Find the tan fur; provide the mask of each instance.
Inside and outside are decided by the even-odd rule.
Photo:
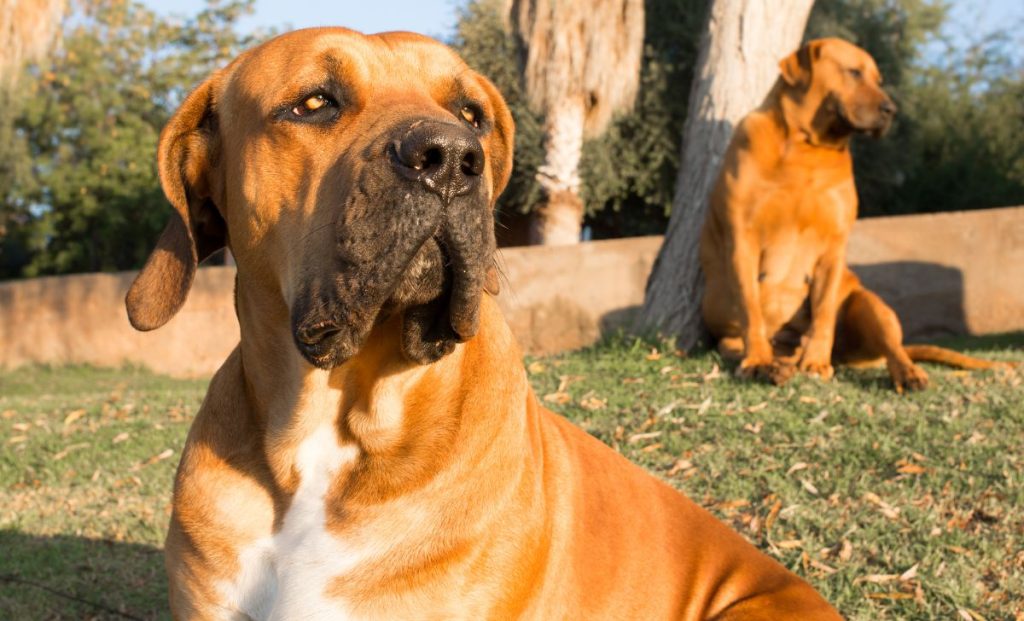
[[[330,167],[340,153],[357,153],[389,115],[453,115],[447,103],[455,79],[482,101],[495,126],[481,141],[487,154],[490,207],[508,178],[513,127],[501,95],[444,47],[423,37],[401,34],[368,37],[338,29],[293,32],[249,52],[201,88],[164,132],[164,142],[198,131],[196,125],[215,112],[219,120],[198,149],[178,154],[182,177],[162,176],[179,220],[214,206],[227,225],[227,240],[238,262],[237,306],[242,341],[216,375],[189,434],[177,475],[165,555],[175,619],[238,619],[231,594],[253,565],[251,550],[292,528],[301,536],[328,534],[324,544],[347,552],[315,559],[318,565],[299,566],[308,559],[281,556],[294,565],[273,565],[277,588],[274,618],[446,619],[836,619],[840,618],[810,587],[689,500],[539,404],[528,383],[519,350],[494,300],[483,295],[477,334],[432,364],[417,365],[401,355],[402,316],[380,320],[355,355],[330,370],[311,366],[296,350],[289,321],[289,297],[310,268],[329,259],[335,240],[320,230],[352,189]],[[337,57],[338,75],[358,102],[336,134],[275,126],[264,121],[267,110],[301,92],[303,83],[324,79],[316,71],[325,52]],[[185,271],[169,272],[167,288],[152,284],[154,259],[142,274],[134,305],[144,325],[164,318],[186,281],[197,252],[180,250],[193,229],[169,233]],[[303,496],[305,447],[324,428],[339,457],[322,497]],[[287,582],[299,570],[323,588]],[[309,510],[323,511],[322,521],[296,526]],[[186,163],[205,156],[209,166],[200,172]],[[270,547],[272,554],[286,555],[294,550]]]
[[[811,42],[779,63],[781,77],[761,107],[746,116],[736,129],[711,198],[710,210],[702,234],[701,259],[707,285],[701,311],[724,356],[739,360],[739,373],[782,384],[798,371],[827,378],[833,374],[833,362],[857,366],[885,361],[898,391],[927,387],[927,375],[913,360],[937,361],[967,368],[988,368],[994,364],[936,348],[904,347],[898,317],[878,296],[864,288],[846,264],[847,240],[858,211],[849,141],[855,131],[883,133],[895,108],[881,87],[881,77],[873,59],[861,49],[840,39],[824,39]]]

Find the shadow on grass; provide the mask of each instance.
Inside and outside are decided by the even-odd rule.
[[[63,535],[48,537],[30,535],[12,530],[0,530],[0,619],[167,619],[166,584],[161,551],[155,547]]]

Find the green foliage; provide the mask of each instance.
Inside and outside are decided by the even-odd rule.
[[[645,7],[645,47],[638,96],[633,111],[618,117],[606,133],[585,145],[581,169],[584,184],[582,195],[587,208],[587,223],[597,238],[618,237],[662,233],[665,227],[674,196],[688,96],[706,11],[706,2],[695,0],[647,0]]]
[[[950,5],[941,0],[841,0],[815,3],[806,37],[838,36],[862,46],[874,56],[900,108],[892,133],[880,140],[859,139],[854,143],[855,171],[863,216],[962,210],[1024,203],[1024,110],[1021,106],[1024,78],[1009,57],[1009,40],[999,32],[969,43],[963,52],[943,35]]]
[[[167,218],[168,209],[156,176],[155,155],[159,132],[185,93],[199,80],[255,41],[255,37],[238,35],[233,28],[240,17],[251,11],[252,0],[210,1],[205,10],[186,20],[161,17],[141,4],[118,0],[100,0],[83,4],[65,22],[63,44],[46,68],[33,67],[25,79],[17,117],[5,125],[13,140],[0,155],[0,182],[10,182],[2,209],[10,231],[0,252],[0,277],[128,269],[140,266]]]

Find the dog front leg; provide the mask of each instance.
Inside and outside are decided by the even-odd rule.
[[[739,300],[741,327],[744,345],[744,356],[738,369],[738,374],[742,377],[772,378],[773,352],[768,336],[762,312],[759,279],[760,253],[755,239],[740,227],[734,225],[732,234],[727,236],[730,284],[733,291],[733,299]]]
[[[803,339],[802,352],[798,365],[800,371],[826,379],[831,378],[834,372],[831,361],[839,305],[842,280],[846,269],[845,262],[846,243],[837,242],[832,244],[816,265],[810,288],[811,324]]]

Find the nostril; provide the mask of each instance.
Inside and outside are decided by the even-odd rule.
[[[421,153],[416,164],[412,167],[417,170],[429,170],[442,166],[444,159],[444,155],[442,151],[439,147],[429,147]]]
[[[477,154],[473,151],[470,151],[465,154],[461,163],[461,171],[467,176],[478,176],[480,173],[480,167],[478,163],[479,159]]]

